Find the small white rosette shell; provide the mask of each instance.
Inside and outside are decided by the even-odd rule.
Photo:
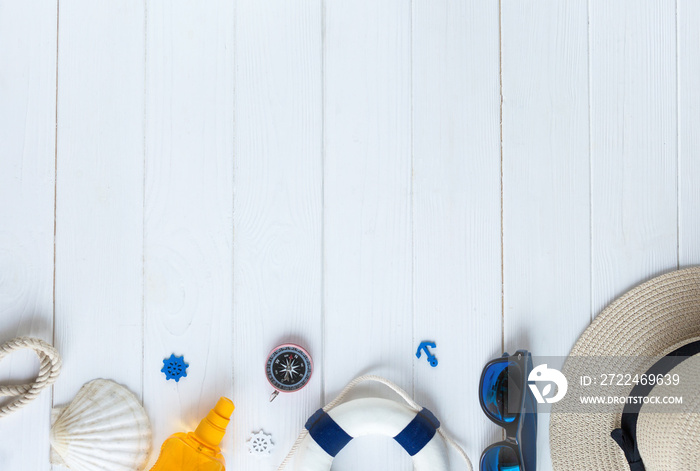
[[[62,465],[74,471],[123,471],[142,470],[146,464],[151,450],[152,435],[150,422],[145,411],[137,397],[124,387],[110,380],[98,379],[84,385],[70,404],[63,408],[55,408],[52,413],[53,421],[50,437],[52,448],[51,463]]]

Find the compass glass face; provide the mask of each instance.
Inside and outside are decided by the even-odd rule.
[[[266,371],[268,379],[274,388],[280,391],[287,392],[291,392],[296,391],[304,387],[310,379],[312,370],[312,363],[307,353],[300,348],[293,346],[283,346],[273,351],[267,360]]]

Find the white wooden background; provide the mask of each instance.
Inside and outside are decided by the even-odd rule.
[[[378,372],[399,383],[435,412],[477,463],[482,450],[502,435],[479,409],[476,391],[482,365],[504,349],[528,348],[539,355],[564,355],[597,312],[630,287],[659,273],[700,262],[700,5],[692,0],[214,0],[202,3],[185,0],[0,0],[0,341],[26,334],[52,341],[64,356],[64,371],[53,389],[22,411],[0,421],[0,469],[48,471],[49,408],[69,401],[83,383],[100,376],[120,381],[141,397],[153,422],[155,448],[171,433],[193,427],[221,394],[231,397],[238,407],[224,445],[229,470],[272,471],[281,460],[308,416],[359,373]],[[290,340],[308,346],[316,362],[316,373],[306,390],[267,403],[271,390],[263,374],[263,359],[273,345]],[[391,439],[357,439],[337,458],[334,470],[407,470],[411,462]],[[15,355],[0,365],[0,379],[8,383],[33,377],[38,364],[29,353]],[[265,462],[251,459],[244,444],[250,433],[261,428],[275,436],[276,452]],[[159,368],[170,353],[183,354],[190,365],[186,380],[166,382]],[[419,341],[437,340],[438,369],[413,356]],[[547,416],[541,416],[539,470],[550,469]],[[452,470],[466,469],[455,458]]]

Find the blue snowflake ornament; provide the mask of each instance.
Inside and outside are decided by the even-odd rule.
[[[180,378],[188,376],[186,370],[189,365],[184,362],[184,356],[176,357],[173,353],[169,358],[163,360],[164,365],[161,370],[166,376],[166,380],[174,379],[177,382],[179,382]]]

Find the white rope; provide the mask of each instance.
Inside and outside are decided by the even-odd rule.
[[[371,381],[378,382],[388,387],[402,397],[412,410],[418,412],[423,408],[410,397],[406,392],[393,382],[377,375],[364,375],[355,379],[348,384],[335,399],[322,408],[326,412],[338,405],[344,399],[347,394],[359,384],[366,381]],[[440,427],[437,431],[442,438],[459,453],[466,463],[469,471],[474,471],[471,462],[465,451],[455,442],[449,434]],[[304,428],[293,445],[291,449],[276,471],[281,471],[287,466],[298,450],[303,440],[308,434],[308,430]]]
[[[39,358],[40,364],[39,374],[33,383],[14,385],[0,386],[0,397],[15,397],[8,403],[0,406],[0,418],[5,416],[23,407],[36,398],[43,389],[54,383],[60,372],[62,362],[58,350],[42,340],[28,337],[18,337],[0,345],[0,361],[9,354],[17,350],[28,348],[33,349]]]

